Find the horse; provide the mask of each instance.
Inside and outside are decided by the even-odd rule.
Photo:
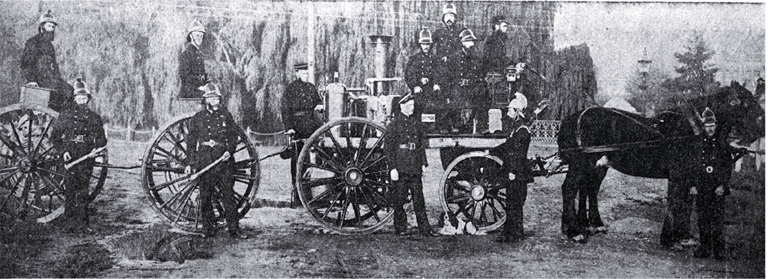
[[[686,101],[676,107],[649,118],[615,109],[596,107],[583,110],[567,117],[562,121],[557,141],[559,155],[569,168],[562,186],[563,210],[561,224],[561,232],[575,242],[585,242],[591,231],[604,233],[606,229],[599,212],[597,197],[600,187],[609,166],[626,175],[650,178],[668,179],[670,185],[687,176],[695,166],[696,155],[690,142],[702,132],[700,114],[707,107],[715,113],[718,123],[716,135],[725,141],[729,134],[737,136],[740,143],[747,145],[764,135],[764,111],[749,91],[735,81],[729,86],[721,87],[713,94]],[[579,199],[578,213],[575,208],[577,195]]]

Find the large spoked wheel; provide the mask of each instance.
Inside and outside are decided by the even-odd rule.
[[[443,208],[446,212],[472,222],[480,231],[488,232],[500,228],[506,219],[506,190],[502,182],[502,159],[482,151],[476,151],[463,154],[452,161],[447,167],[440,182],[444,191],[440,197]]]
[[[10,218],[20,218],[29,217],[36,218],[40,222],[47,222],[55,219],[64,213],[65,193],[64,178],[67,173],[53,148],[50,139],[53,123],[60,113],[41,105],[22,103],[0,108],[0,212]],[[96,165],[91,173],[88,200],[93,201],[103,188],[107,173],[108,158],[106,152],[96,158]]]
[[[367,234],[379,230],[393,217],[393,211],[388,202],[388,194],[391,188],[387,162],[383,150],[384,139],[386,132],[383,126],[363,118],[344,118],[327,123],[314,132],[306,142],[298,158],[297,171],[294,177],[301,202],[312,217],[326,228],[341,234]]]
[[[144,157],[142,165],[142,185],[154,209],[172,225],[183,230],[193,232],[201,232],[203,228],[201,209],[199,197],[199,186],[196,179],[191,181],[183,179],[187,156],[187,144],[185,140],[188,130],[188,122],[192,115],[187,115],[172,122],[163,127],[153,140]],[[236,150],[233,155],[235,159],[234,188],[237,211],[242,219],[252,206],[258,189],[260,171],[259,158],[255,147],[248,138],[244,130],[238,127],[238,138]],[[224,227],[223,205],[219,202],[214,202],[213,207],[216,220],[216,228]]]

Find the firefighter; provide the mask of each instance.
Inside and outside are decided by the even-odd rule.
[[[497,154],[503,161],[501,181],[506,185],[506,219],[501,234],[496,240],[503,243],[508,242],[515,242],[524,239],[523,218],[523,209],[527,196],[527,184],[533,182],[533,179],[527,157],[531,136],[529,127],[526,125],[527,121],[523,112],[527,107],[527,99],[522,93],[515,93],[515,98],[509,104],[507,114],[502,119],[503,131],[511,133],[505,142],[491,150],[491,154]]]
[[[723,226],[725,196],[729,195],[730,191],[728,183],[733,165],[733,154],[738,154],[743,151],[732,147],[723,140],[716,136],[717,122],[714,112],[706,108],[702,114],[704,131],[699,140],[697,146],[699,150],[699,162],[696,172],[693,176],[698,180],[695,187],[692,191],[696,194],[698,221],[700,236],[700,245],[694,253],[695,258],[706,258],[713,254],[716,260],[723,260],[726,256],[725,241],[723,233],[724,225]]]
[[[509,23],[504,16],[494,16],[491,21],[493,30],[491,35],[487,37],[484,45],[484,49],[486,73],[494,72],[501,73],[509,61],[506,55],[506,48],[507,32]]]
[[[53,89],[48,102],[48,107],[58,112],[61,112],[71,105],[72,97],[74,88],[61,77],[59,66],[56,59],[56,55],[54,47],[52,43],[55,37],[55,30],[58,25],[50,9],[44,14],[40,16],[38,27],[38,33],[26,41],[21,62],[21,67],[22,73],[27,83],[26,87],[40,87]]]
[[[426,236],[437,236],[430,225],[426,211],[423,191],[422,178],[423,168],[428,166],[425,150],[428,143],[421,121],[413,116],[414,108],[414,101],[411,94],[407,94],[397,102],[400,110],[396,112],[393,121],[387,126],[388,134],[385,139],[384,150],[390,170],[390,176],[395,185],[394,191],[390,196],[390,202],[394,209],[394,225],[396,234],[403,235],[407,230],[407,217],[403,207],[407,201],[407,197],[410,190],[417,222],[420,233]]]
[[[292,135],[293,140],[309,138],[313,132],[322,126],[322,122],[316,115],[315,111],[319,112],[324,109],[323,102],[314,84],[307,82],[308,78],[308,64],[302,62],[294,64],[294,68],[297,78],[287,86],[282,99],[281,113],[286,134]],[[291,158],[291,177],[296,173],[296,165],[298,158],[299,152],[303,147],[303,142],[299,141],[294,141],[286,151],[281,154],[281,158]],[[296,189],[295,180],[291,179],[293,187],[292,192],[291,207],[301,207],[301,202]]]
[[[457,52],[449,56],[447,63],[450,71],[452,93],[449,100],[451,109],[453,109],[451,120],[455,122],[460,119],[457,132],[455,128],[453,132],[466,133],[473,133],[473,120],[477,120],[476,131],[480,133],[484,132],[488,130],[488,120],[489,98],[488,98],[481,57],[475,43],[477,39],[470,29],[465,29],[461,34],[461,40],[462,48]],[[460,118],[455,115],[459,113]]]
[[[457,10],[455,4],[449,3],[444,6],[441,20],[444,26],[434,32],[434,42],[433,51],[436,57],[444,62],[447,61],[447,57],[461,49],[461,38],[460,33],[465,29],[457,24]]]
[[[241,230],[239,226],[240,217],[238,212],[233,188],[234,182],[234,154],[236,147],[238,135],[233,117],[221,104],[222,95],[217,85],[213,83],[208,83],[198,89],[204,92],[205,107],[189,119],[189,131],[185,140],[188,147],[188,165],[185,169],[185,173],[189,175],[194,171],[203,169],[220,158],[225,160],[198,176],[197,181],[200,192],[200,208],[202,219],[203,233],[205,237],[216,236],[215,225],[216,221],[213,210],[213,204],[218,196],[222,205],[230,237],[243,239],[248,237]]]
[[[405,70],[405,80],[407,85],[413,93],[415,101],[415,114],[419,119],[422,113],[436,114],[436,119],[444,120],[443,113],[445,102],[445,98],[441,92],[442,76],[439,72],[439,60],[429,52],[432,44],[431,31],[424,29],[419,32],[419,39],[420,51],[409,58]],[[440,121],[439,124],[445,123]],[[438,130],[442,130],[439,126]]]
[[[505,68],[505,80],[492,85],[493,90],[491,90],[493,93],[491,98],[494,105],[498,105],[503,104],[502,114],[506,115],[508,107],[507,104],[515,98],[517,92],[523,94],[525,84],[521,79],[518,65],[511,64]]]
[[[208,77],[205,68],[203,54],[200,49],[203,42],[205,31],[204,27],[199,21],[195,20],[189,28],[186,39],[188,43],[186,44],[185,48],[181,54],[179,60],[179,75],[181,82],[181,91],[179,95],[180,98],[202,98],[203,92],[198,89],[208,82]]]
[[[76,80],[74,93],[74,105],[64,110],[52,125],[51,142],[57,153],[61,155],[64,163],[69,163],[82,157],[87,156],[92,157],[76,164],[67,170],[67,174],[64,179],[65,191],[65,207],[64,220],[65,230],[76,233],[90,233],[89,224],[88,207],[89,203],[88,194],[88,188],[90,184],[90,179],[95,163],[95,150],[106,146],[107,141],[101,117],[87,107],[92,95],[86,85],[80,78]]]

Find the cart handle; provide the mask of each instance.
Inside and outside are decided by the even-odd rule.
[[[97,148],[93,150],[88,154],[85,155],[65,165],[64,167],[68,170],[74,166],[88,159],[93,158],[100,154],[101,152],[106,150],[106,146],[102,146],[104,147]]]

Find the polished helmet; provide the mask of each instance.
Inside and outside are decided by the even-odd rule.
[[[44,24],[42,23],[50,22],[54,24],[54,25],[58,25],[58,24],[55,19],[56,18],[52,15],[52,11],[48,9],[47,13],[46,13],[42,15],[41,16],[39,20],[39,24]]]
[[[431,33],[429,30],[425,29],[424,29],[420,31],[419,36],[418,43],[421,44],[431,44],[433,43]]]
[[[446,15],[447,14],[453,14],[454,16],[457,15],[457,10],[455,5],[451,3],[449,3],[445,5],[444,4],[442,16]]]
[[[516,94],[515,92],[515,99],[514,99],[509,103],[508,108],[513,108],[521,110],[527,108],[528,102],[526,97],[521,93],[517,92]]]
[[[190,27],[189,26],[188,34],[190,34],[193,32],[200,32],[205,33],[205,29],[203,25],[197,20],[194,20]]]
[[[222,97],[222,95],[217,85],[213,83],[210,82],[198,88],[200,90],[204,92],[203,97],[203,98],[216,97]]]
[[[74,85],[74,91],[73,95],[76,96],[81,95],[85,95],[89,97],[90,99],[91,95],[91,94],[87,87],[86,83],[80,78],[77,78],[77,79]]]
[[[491,24],[494,25],[502,25],[500,24],[505,23],[509,24],[509,23],[504,16],[494,16],[491,20]]]
[[[704,111],[701,116],[701,120],[704,125],[713,125],[717,123],[715,113],[707,107]]]
[[[474,41],[478,40],[470,29],[463,29],[459,35],[461,39],[461,42]]]

